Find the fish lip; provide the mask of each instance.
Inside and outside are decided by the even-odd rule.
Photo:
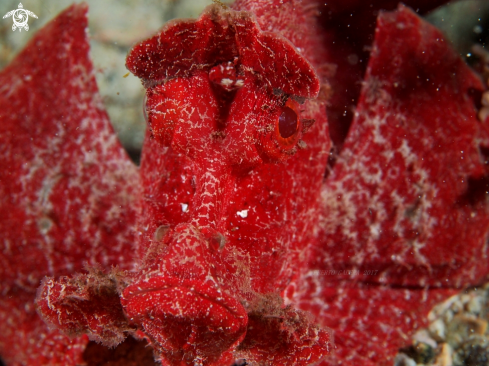
[[[211,281],[200,281],[187,279],[183,280],[179,278],[168,276],[160,276],[137,282],[127,287],[122,293],[121,300],[124,310],[131,321],[142,322],[147,315],[151,318],[151,312],[157,307],[159,313],[182,318],[191,321],[200,322],[208,320],[213,323],[219,323],[218,319],[227,319],[231,317],[235,322],[229,332],[234,334],[245,333],[248,322],[248,316],[246,310],[238,300],[226,293]],[[179,299],[185,310],[178,314],[173,306]],[[162,300],[152,302],[144,299],[159,296]],[[207,306],[206,312],[192,308],[194,303],[196,309],[200,306]],[[175,297],[170,300],[164,296],[172,293]],[[143,301],[147,301],[148,307],[146,308]]]
[[[204,357],[215,362],[243,341],[246,334],[248,323],[247,312],[238,300],[223,291],[211,280],[203,281],[184,279],[166,276],[161,276],[140,281],[127,287],[122,293],[121,300],[125,313],[129,321],[141,329],[152,342],[157,352],[170,360],[177,356],[191,358]]]
[[[132,301],[137,301],[137,298],[142,297],[148,294],[171,292],[177,289],[182,294],[182,298],[191,298],[192,296],[202,301],[206,301],[218,306],[211,309],[215,313],[220,309],[224,310],[240,322],[242,328],[246,328],[248,320],[247,313],[243,306],[239,301],[222,290],[213,281],[201,281],[189,279],[185,279],[169,276],[160,276],[140,281],[129,286],[123,291],[121,299],[124,308],[126,309]]]

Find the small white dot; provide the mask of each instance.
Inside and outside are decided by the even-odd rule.
[[[184,203],[180,203],[182,210],[182,212],[187,212],[188,208],[188,204]]]
[[[238,210],[237,215],[243,218],[246,218],[248,215],[248,210],[241,210],[243,211],[239,211]]]
[[[233,84],[233,80],[227,78],[223,78],[221,81],[221,84],[226,87],[227,87]]]

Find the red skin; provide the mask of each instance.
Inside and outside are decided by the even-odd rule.
[[[270,33],[261,33],[249,15],[212,6],[206,10],[198,21],[170,23],[160,34],[134,47],[128,57],[127,67],[149,85],[147,111],[152,134],[146,140],[141,167],[144,190],[141,243],[143,262],[133,284],[123,292],[122,303],[131,322],[140,323],[168,364],[178,364],[177,360],[184,358],[189,365],[195,362],[222,364],[232,361],[231,350],[243,341],[250,313],[255,328],[274,329],[275,325],[260,317],[281,316],[287,321],[297,315],[296,311],[281,309],[281,302],[270,304],[271,309],[261,309],[268,293],[279,295],[298,273],[304,249],[310,241],[313,222],[309,217],[319,214],[318,196],[330,146],[323,106],[317,102],[294,103],[299,118],[317,121],[306,134],[300,128],[290,141],[282,141],[277,135],[277,123],[288,98],[273,94],[273,89],[304,98],[314,97],[319,92],[319,83],[311,66],[284,40]],[[317,329],[310,329],[306,317],[297,322],[298,330],[289,332],[298,340],[283,341],[290,346],[275,352],[277,357],[285,356],[301,365],[309,357],[318,359],[327,352],[328,333],[319,331],[320,342],[313,340]],[[217,83],[209,80],[209,66],[237,59],[235,66],[243,85],[234,91],[223,88],[219,78]],[[258,346],[241,351],[249,359],[256,355],[257,360],[270,356],[268,346],[262,353]],[[194,53],[192,44],[182,55],[180,45],[188,40],[203,47]],[[148,84],[162,81],[166,76],[186,74],[153,87]],[[277,323],[275,338],[289,337],[287,328],[281,331]],[[286,63],[276,61],[286,58],[302,72],[298,73]],[[163,225],[168,227],[164,235],[156,240],[157,233]],[[292,346],[309,345],[308,350],[298,352]],[[297,151],[300,138],[309,147]],[[227,40],[223,49],[216,48],[222,39]],[[205,329],[211,324],[224,331]],[[183,184],[187,189],[174,189]],[[206,29],[203,34],[194,29]],[[209,302],[219,296],[222,300]],[[269,50],[276,55],[272,59]]]
[[[326,69],[326,76],[332,90],[331,96],[328,102],[327,112],[330,135],[335,148],[335,152],[340,152],[352,121],[358,100],[363,79],[368,62],[376,28],[376,22],[379,11],[394,11],[400,1],[394,0],[378,0],[374,1],[354,0],[345,0],[343,1],[327,1],[319,4],[321,32],[328,52],[322,60],[335,67]],[[406,0],[401,2],[415,10],[417,14],[422,15],[447,2],[446,0]]]
[[[292,2],[238,1],[230,11],[211,5],[197,21],[172,21],[153,37],[135,46],[127,58],[128,69],[141,78],[147,89],[149,131],[143,151],[139,178],[118,144],[110,137],[108,120],[97,104],[96,88],[87,51],[85,8],[73,6],[50,24],[0,77],[12,92],[0,98],[2,131],[1,212],[4,216],[1,261],[8,267],[0,274],[5,297],[0,302],[0,316],[7,325],[0,337],[0,353],[9,364],[78,364],[88,337],[113,347],[129,334],[148,339],[163,365],[230,365],[235,357],[264,364],[305,365],[324,359],[323,364],[363,365],[388,364],[413,331],[425,324],[425,316],[432,306],[466,285],[477,285],[488,278],[486,238],[489,231],[488,207],[484,200],[466,190],[485,185],[487,173],[479,147],[489,146],[485,125],[479,122],[468,90],[483,90],[482,84],[435,30],[405,8],[381,16],[359,106],[343,150],[327,180],[323,179],[331,146],[324,104],[346,73],[329,73],[333,53],[326,42],[332,34],[315,26],[315,5]],[[34,312],[34,289],[45,275],[37,300],[38,311],[47,322],[76,337],[70,340],[57,330],[48,330]],[[296,131],[290,138],[280,134],[283,115],[297,116]],[[28,173],[39,156],[46,157],[36,176]],[[37,199],[51,176],[51,195],[44,200]],[[32,79],[15,88],[16,75],[32,74]],[[356,270],[352,276],[320,272],[318,270]],[[55,108],[43,108],[56,97],[65,102]],[[24,118],[23,105],[38,105]],[[332,341],[328,327],[334,332],[336,352],[331,355]],[[94,166],[87,163],[87,149],[92,149]],[[57,57],[67,48],[69,57],[64,63]],[[52,204],[41,225],[46,200]],[[84,264],[100,266],[81,274]],[[80,212],[95,205],[86,215],[73,215],[71,211]],[[57,340],[37,345],[42,336]],[[65,139],[58,143],[51,137],[58,132]],[[316,323],[300,309],[315,314]],[[128,271],[109,270],[115,264]],[[57,33],[70,35],[57,41]],[[14,181],[5,177],[13,171]]]
[[[0,335],[0,355],[8,365],[40,365],[53,364],[74,365],[82,362],[81,354],[88,341],[87,335],[71,339],[57,329],[48,328],[37,314],[34,301],[41,280],[46,276],[56,277],[70,275],[83,270],[85,266],[100,266],[107,268],[117,264],[122,271],[133,268],[135,225],[139,180],[137,170],[129,160],[113,131],[98,94],[92,64],[88,57],[89,45],[85,30],[87,26],[86,5],[70,7],[44,28],[0,75],[0,291],[0,321],[2,328]]]
[[[398,349],[406,345],[406,338],[413,330],[426,325],[426,315],[435,303],[455,293],[456,289],[483,283],[488,279],[489,248],[485,245],[489,231],[488,205],[484,197],[488,176],[485,158],[480,149],[489,146],[488,121],[481,123],[477,118],[477,111],[469,91],[483,91],[482,83],[444,39],[440,31],[423,21],[407,8],[400,6],[396,12],[381,14],[378,19],[376,36],[354,120],[340,157],[322,188],[323,212],[319,225],[321,244],[315,246],[311,254],[310,271],[297,285],[298,292],[292,300],[321,319],[321,324],[335,330],[336,354],[324,364],[355,365],[391,365]]]
[[[489,257],[489,248],[478,243],[488,235],[489,223],[484,196],[488,170],[481,149],[489,146],[487,127],[478,120],[476,107],[470,93],[484,90],[481,81],[446,43],[440,31],[419,19],[406,8],[401,8],[395,13],[384,13],[379,16],[375,41],[351,132],[345,142],[343,152],[323,188],[322,196],[324,207],[321,229],[326,246],[318,246],[313,256],[316,267],[322,269],[352,269],[359,270],[376,269],[378,274],[361,279],[373,283],[387,283],[399,286],[463,287],[481,281],[488,273],[487,263],[480,259]],[[397,42],[402,35],[404,43]]]

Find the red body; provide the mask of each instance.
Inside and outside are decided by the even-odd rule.
[[[126,65],[146,86],[148,130],[138,176],[114,138],[96,95],[85,32],[85,7],[72,6],[45,29],[0,77],[8,87],[0,97],[2,136],[1,209],[3,225],[0,316],[8,326],[0,339],[0,353],[10,364],[80,364],[87,337],[113,347],[130,334],[149,341],[163,365],[230,365],[239,357],[256,364],[308,365],[312,363],[354,365],[388,364],[410,334],[424,324],[430,307],[465,286],[479,284],[488,278],[486,238],[489,230],[488,206],[484,194],[488,175],[484,153],[489,143],[485,121],[477,120],[477,96],[484,90],[481,82],[448,45],[439,32],[405,7],[380,15],[371,54],[360,51],[373,33],[371,10],[351,2],[326,7],[299,1],[237,1],[230,10],[217,5],[209,6],[197,20],[171,21],[156,35],[132,48]],[[57,329],[48,329],[34,311],[35,288],[42,279],[35,306],[46,322],[76,338],[69,339]],[[348,32],[342,25],[351,9],[359,21]],[[56,39],[59,29],[70,29],[67,39]],[[52,107],[42,107],[56,98],[68,101]],[[358,99],[352,124],[345,119]],[[358,85],[365,72],[365,80],[360,93]],[[44,66],[48,54],[54,59]],[[393,3],[375,5],[393,8]]]

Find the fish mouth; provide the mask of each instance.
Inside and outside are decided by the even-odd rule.
[[[133,323],[139,326],[153,343],[158,353],[170,362],[180,360],[192,366],[197,359],[204,359],[210,362],[217,362],[231,352],[243,339],[246,333],[248,319],[246,311],[239,301],[227,294],[210,281],[205,282],[195,280],[163,276],[140,281],[127,287],[122,294],[122,304],[127,317]]]

